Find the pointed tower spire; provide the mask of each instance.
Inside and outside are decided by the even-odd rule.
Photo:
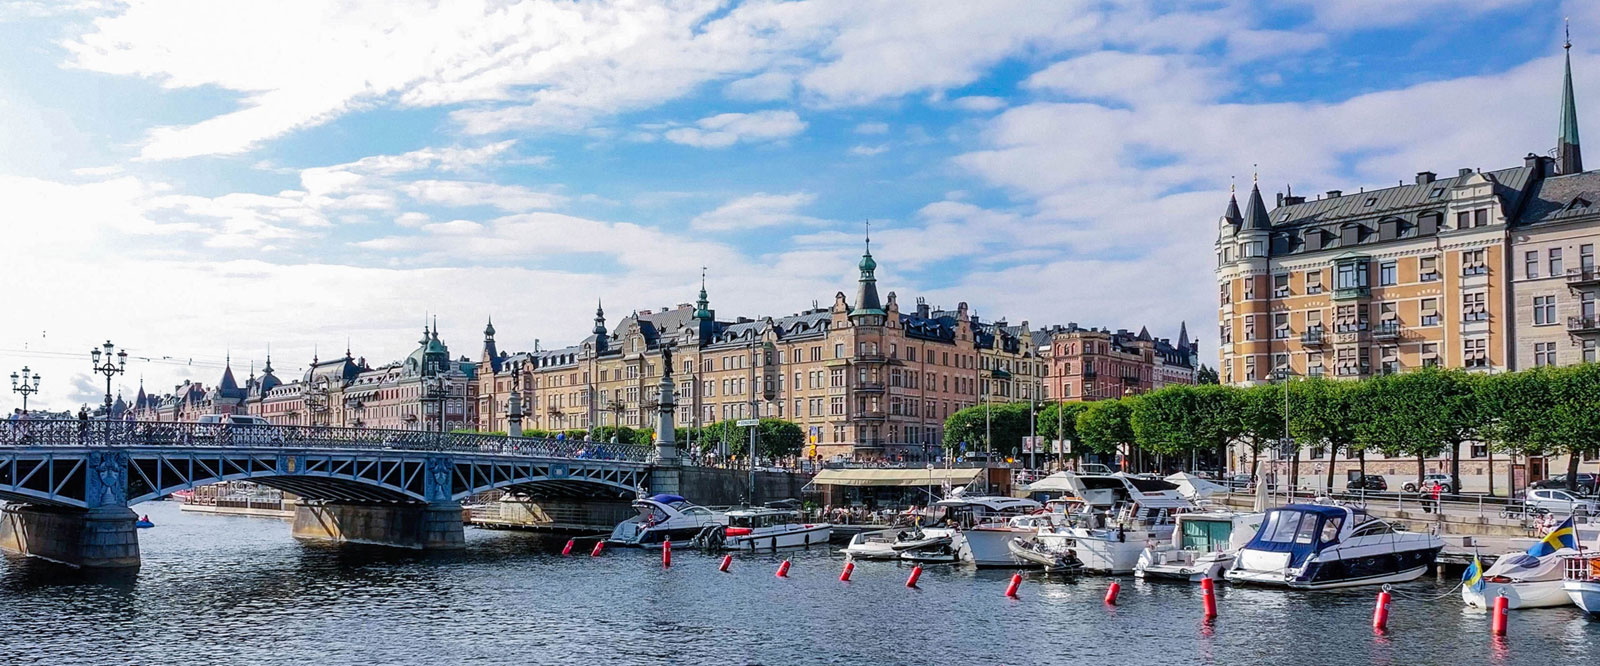
[[[492,341],[495,334],[495,329],[492,323],[492,315],[487,318],[487,324],[484,333],[486,342],[488,341]]]
[[[1234,183],[1230,182],[1230,198],[1224,214],[1219,220],[1219,242],[1222,237],[1234,235],[1239,231],[1243,224],[1243,220],[1237,200]]]
[[[603,302],[597,298],[597,307],[595,312],[594,325],[592,332],[594,335],[604,337],[607,333],[607,329],[605,324],[605,320],[603,308]]]
[[[1186,327],[1186,321],[1180,322],[1180,332],[1177,341],[1177,347],[1181,350],[1186,350],[1189,345],[1189,339]]]
[[[706,287],[706,267],[702,267],[701,283],[696,304],[696,308],[692,318],[701,321],[710,321],[714,319],[714,311],[710,310],[708,295]]]
[[[1269,216],[1260,192],[1258,180],[1253,178],[1252,189],[1245,208],[1242,220],[1242,229],[1250,231],[1270,231],[1271,227]]]
[[[859,264],[860,275],[855,309],[850,312],[851,319],[855,320],[863,316],[881,316],[885,314],[876,287],[875,271],[877,264],[870,252],[870,219],[866,225],[865,251]]]
[[[1565,56],[1565,68],[1558,140],[1556,169],[1559,174],[1579,173],[1583,171],[1576,109],[1572,82],[1570,26],[1568,24],[1566,40],[1564,44]]]
[[[437,327],[437,315],[433,315],[432,320],[432,340],[438,340]]]

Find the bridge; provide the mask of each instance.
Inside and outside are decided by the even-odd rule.
[[[8,503],[0,513],[0,549],[85,567],[135,567],[139,558],[134,505],[202,485],[245,479],[304,497],[292,529],[296,537],[430,549],[462,547],[464,540],[461,501],[477,493],[500,489],[534,498],[575,502],[624,500],[649,487],[653,492],[679,492],[679,465],[669,413],[663,415],[667,436],[655,446],[525,437],[352,428],[57,420],[0,421],[0,499]]]

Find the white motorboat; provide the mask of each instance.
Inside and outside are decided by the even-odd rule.
[[[1474,590],[1468,585],[1462,585],[1462,598],[1467,604],[1481,608],[1490,608],[1498,595],[1507,596],[1507,607],[1511,609],[1557,607],[1572,604],[1573,600],[1563,588],[1564,561],[1566,555],[1575,554],[1575,550],[1564,548],[1550,555],[1538,556],[1522,551],[1501,555],[1482,575],[1483,590]]]
[[[1014,557],[1042,568],[1046,573],[1057,573],[1076,574],[1084,569],[1083,563],[1076,556],[1074,551],[1059,552],[1051,550],[1033,537],[1015,537],[1008,544],[1008,549]]]
[[[1571,601],[1586,613],[1592,614],[1600,614],[1600,554],[1585,553],[1587,554],[1570,555],[1562,558],[1564,572],[1562,586]]]
[[[958,495],[940,501],[935,505],[947,510],[945,523],[955,529],[952,545],[962,561],[970,562],[979,567],[1025,567],[1034,565],[1011,554],[1007,544],[1012,538],[1037,534],[1038,527],[1030,525],[1013,525],[1012,521],[1040,511],[1044,506],[1032,499],[995,496],[983,496],[967,497]]]
[[[631,505],[639,514],[617,525],[606,542],[615,545],[634,547],[650,547],[659,548],[664,541],[670,539],[686,543],[707,527],[713,525],[726,525],[728,519],[725,515],[691,503],[679,495],[660,494],[647,498],[636,500]]]
[[[1074,551],[1088,572],[1124,574],[1134,573],[1141,553],[1147,544],[1166,542],[1172,537],[1175,516],[1196,509],[1195,505],[1178,494],[1176,485],[1160,479],[1148,479],[1119,474],[1107,475],[1066,475],[1061,481],[1068,486],[1070,497],[1051,501],[1051,509],[1061,509],[1048,526],[1041,526],[1035,538],[1045,547],[1056,552]]]
[[[726,512],[727,524],[720,528],[722,547],[729,550],[769,550],[827,544],[831,537],[832,525],[827,523],[805,523],[797,511],[772,508],[750,508]]]
[[[1409,581],[1420,577],[1433,562],[1444,544],[1437,535],[1404,531],[1348,505],[1291,504],[1269,510],[1259,530],[1238,553],[1232,566],[1223,574],[1230,583],[1259,584],[1304,589],[1324,589]]]
[[[861,532],[852,537],[851,541],[840,552],[855,559],[870,560],[890,560],[899,558],[899,552],[893,548],[900,534],[906,532],[906,528],[891,528],[887,529]]]
[[[1224,571],[1233,562],[1236,552],[1253,538],[1266,514],[1217,511],[1179,514],[1169,543],[1150,543],[1141,553],[1135,568],[1135,576],[1142,578],[1158,578],[1198,582],[1206,578],[1221,579]]]

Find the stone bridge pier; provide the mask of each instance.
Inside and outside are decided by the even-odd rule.
[[[452,499],[452,460],[444,457],[428,458],[423,487],[427,502],[386,503],[353,502],[305,499],[297,506],[292,526],[292,535],[297,539],[368,544],[431,550],[458,549],[465,547],[463,511],[460,503]]]
[[[30,503],[8,504],[0,511],[0,550],[37,557],[74,566],[93,568],[137,568],[141,564],[136,525],[137,516],[127,503],[127,473],[129,457],[125,451],[92,451],[87,457],[87,472],[83,477],[85,503],[89,506],[83,508]]]

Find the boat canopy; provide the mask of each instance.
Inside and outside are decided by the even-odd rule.
[[[658,494],[647,498],[651,501],[669,505],[678,502],[686,502],[687,500],[682,496],[671,494]]]
[[[838,469],[822,469],[813,479],[813,483],[820,485],[905,487],[950,485],[962,486],[972,483],[983,470],[982,468],[935,468],[931,470],[916,468],[895,469],[871,468],[842,468]]]
[[[1290,566],[1299,566],[1310,556],[1324,548],[1338,543],[1341,531],[1352,512],[1343,507],[1318,505],[1293,504],[1268,511],[1265,520],[1256,534],[1245,547],[1249,550],[1290,553]]]

